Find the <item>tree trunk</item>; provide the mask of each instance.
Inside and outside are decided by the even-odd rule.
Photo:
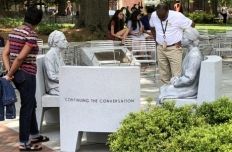
[[[76,23],[75,27],[85,27],[85,11],[84,11],[86,8],[85,4],[85,0],[80,0],[80,5],[79,9],[80,7],[79,12],[79,17]]]
[[[109,19],[109,13],[108,9],[109,5],[108,0],[81,0],[80,3],[80,15],[78,24],[83,26],[83,25],[90,30],[94,32],[99,31],[97,30],[103,31],[107,31],[107,26]]]
[[[213,14],[215,14],[216,17],[218,14],[217,10],[218,4],[218,0],[211,0],[211,6]]]
[[[64,0],[59,0],[58,3],[58,14],[57,15],[61,16],[65,16],[65,15],[66,1]]]
[[[3,17],[5,16],[5,12],[3,8],[4,6],[4,0],[0,0],[0,16],[4,16]]]

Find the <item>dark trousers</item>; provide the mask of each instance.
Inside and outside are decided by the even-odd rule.
[[[19,120],[19,141],[22,142],[28,142],[29,140],[29,136],[34,134],[34,135],[39,133],[38,128],[35,111],[36,105],[35,93],[36,89],[36,76],[28,74],[21,70],[19,70],[14,74],[14,78],[13,81],[20,94],[21,104]]]
[[[223,18],[223,23],[226,23],[227,19],[227,14],[222,14]]]

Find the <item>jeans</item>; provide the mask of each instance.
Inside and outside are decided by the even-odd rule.
[[[222,14],[223,18],[223,23],[226,23],[227,19],[227,14]]]
[[[35,92],[36,90],[36,77],[35,75],[31,75],[21,70],[19,70],[15,72],[13,81],[20,94],[21,104],[19,120],[19,141],[22,142],[28,142],[29,140],[29,136],[32,135],[38,134],[39,132],[37,123],[35,110],[36,106]]]

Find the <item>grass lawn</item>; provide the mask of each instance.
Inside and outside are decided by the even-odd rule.
[[[231,24],[223,25],[225,24],[196,24],[196,29],[208,29],[208,32],[211,33],[217,33],[226,32],[226,29],[231,28],[232,28]]]

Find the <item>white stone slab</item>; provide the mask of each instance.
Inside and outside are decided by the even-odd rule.
[[[222,90],[222,58],[218,56],[213,55],[211,56],[206,56],[204,61],[202,61],[201,65],[201,69],[199,83],[198,91],[197,104],[200,104],[205,101],[213,101],[221,97],[222,95],[221,88]]]
[[[167,101],[175,101],[175,106],[178,107],[191,104],[197,104],[197,99],[165,99],[164,102]]]
[[[95,56],[93,59],[94,51],[91,50],[91,47],[82,47],[81,50],[82,50],[81,53],[81,65],[95,66],[99,66],[99,63],[97,58]],[[126,55],[130,60],[131,58],[131,53],[126,47],[122,46],[114,46],[114,49],[117,50],[122,50]],[[126,66],[130,65],[131,67],[131,65],[140,66],[140,63],[139,62],[135,62],[135,59],[134,61],[133,59],[131,64],[127,63],[120,63],[120,66]]]
[[[61,151],[72,152],[79,149],[83,131],[86,132],[115,132],[120,125],[120,121],[130,112],[140,110],[140,70],[138,66],[124,67],[111,67],[107,66],[95,67],[79,67],[68,66],[64,67],[60,67],[60,129]]]
[[[59,96],[52,95],[46,94],[42,96],[42,107],[59,107],[59,101],[58,103],[59,99]]]

